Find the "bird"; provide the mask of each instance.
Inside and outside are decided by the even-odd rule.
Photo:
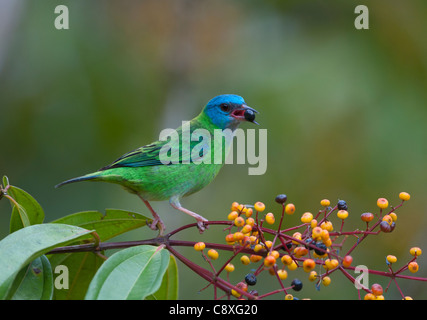
[[[199,191],[212,182],[219,172],[225,161],[206,161],[213,159],[216,144],[220,143],[221,153],[226,156],[230,149],[231,143],[224,144],[216,139],[213,143],[205,143],[212,140],[216,129],[224,130],[228,129],[233,134],[242,122],[251,122],[258,125],[255,119],[256,110],[248,106],[241,96],[234,94],[221,94],[209,100],[200,113],[189,122],[184,122],[176,130],[178,141],[162,139],[140,147],[123,155],[111,163],[94,172],[64,181],[54,187],[58,188],[67,184],[83,181],[97,181],[113,183],[120,185],[127,191],[138,196],[142,200],[153,216],[152,223],[147,223],[152,230],[158,230],[161,236],[165,230],[165,225],[150,203],[152,201],[163,201],[168,200],[172,207],[189,215],[196,219],[198,230],[202,233],[206,228],[207,219],[200,215],[183,207],[180,202],[181,198],[188,196]],[[191,138],[189,148],[185,148],[183,136],[201,131],[207,135],[205,142],[196,139]],[[169,158],[169,162],[165,161],[166,155],[175,155]]]

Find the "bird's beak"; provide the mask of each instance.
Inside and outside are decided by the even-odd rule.
[[[242,104],[242,105],[234,110],[231,114],[232,117],[241,121],[246,121],[251,122],[258,125],[260,124],[255,121],[255,114],[259,112],[258,111],[250,107],[245,104]],[[245,112],[247,111],[251,112],[252,117],[248,116],[245,117]]]

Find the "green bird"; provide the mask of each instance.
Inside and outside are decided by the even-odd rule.
[[[195,218],[200,232],[204,232],[206,219],[200,215],[183,207],[180,202],[180,198],[193,194],[208,185],[216,176],[224,164],[224,160],[230,149],[231,144],[224,135],[219,139],[214,136],[219,131],[232,133],[228,137],[232,139],[232,134],[241,122],[248,121],[257,124],[255,117],[256,110],[247,106],[243,98],[237,95],[229,94],[224,94],[211,99],[205,106],[200,114],[174,131],[166,138],[141,147],[123,155],[112,163],[95,172],[71,179],[58,184],[56,188],[66,184],[82,181],[101,181],[119,184],[128,191],[140,197],[152,214],[154,219],[149,225],[152,230],[158,229],[162,235],[166,227],[149,202],[169,200],[170,206]],[[217,158],[219,153],[222,158]]]

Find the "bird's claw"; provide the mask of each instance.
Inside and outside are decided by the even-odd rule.
[[[159,235],[163,235],[163,234],[165,230],[165,226],[161,219],[155,219],[151,222],[146,224],[148,225],[150,229],[155,230],[153,231],[159,230]]]
[[[208,227],[209,226],[205,223],[209,220],[204,219],[206,220],[197,220],[197,227],[199,230],[200,234],[202,234]]]

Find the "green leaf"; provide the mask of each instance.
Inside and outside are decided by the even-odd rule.
[[[38,202],[29,194],[25,191],[19,188],[11,185],[7,192],[18,204],[18,207],[11,202],[13,206],[11,218],[10,223],[10,233],[20,229],[27,226],[32,225],[43,223],[44,217],[44,212],[42,208]]]
[[[9,185],[9,181],[7,176],[3,176],[3,180],[2,178],[3,182],[3,187],[5,188],[7,188],[5,187]]]
[[[126,232],[146,225],[147,221],[151,219],[134,212],[116,209],[107,209],[105,215],[98,211],[88,211],[75,213],[53,221],[53,223],[61,223],[78,226],[87,229],[95,229],[101,241],[106,241],[118,235]],[[53,268],[60,264],[67,266],[69,270],[69,277],[70,285],[69,289],[55,289],[54,294],[55,299],[66,299],[79,300],[84,298],[90,282],[98,269],[104,260],[92,253],[67,253],[63,254],[54,254],[49,257]]]
[[[87,293],[85,299],[90,300],[132,300],[143,299],[157,291],[161,284],[163,276],[169,264],[169,253],[161,247],[157,247],[145,245],[140,245],[122,250],[112,255],[98,270],[90,285]]]
[[[178,272],[176,260],[174,256],[171,257],[168,268],[165,273],[160,287],[155,293],[151,295],[146,298],[148,300],[178,300]]]
[[[34,260],[20,271],[15,280],[10,291],[14,292],[11,298],[13,300],[48,300],[52,299],[53,291],[53,275],[49,260],[43,255]],[[10,297],[11,292],[9,292]]]
[[[10,287],[16,276],[21,269],[38,257],[48,252],[52,249],[56,247],[65,245],[82,238],[87,238],[92,231],[84,229],[79,227],[61,224],[38,224],[18,230],[0,241],[0,300],[6,297]]]
[[[153,220],[138,213],[117,209],[106,209],[105,215],[98,211],[88,211],[75,213],[58,219],[51,223],[60,223],[78,226],[87,229],[95,230],[99,236],[101,241],[105,241],[126,232],[146,225],[148,220],[149,221]]]
[[[104,260],[92,252],[77,252],[75,253],[53,254],[49,257],[53,271],[59,265],[65,265],[68,269],[68,277],[69,285],[68,289],[54,287],[54,300],[83,300],[84,298],[90,283],[97,271],[104,261]]]

